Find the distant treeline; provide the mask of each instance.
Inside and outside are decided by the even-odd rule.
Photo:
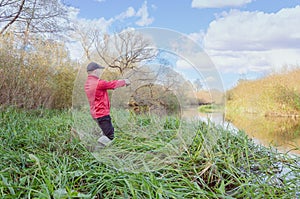
[[[227,92],[227,98],[226,109],[228,120],[231,117],[235,117],[237,114],[248,113],[258,114],[268,116],[280,116],[299,117],[300,113],[300,68],[295,69],[284,72],[273,74],[261,79],[255,80],[240,80],[237,85],[237,86]]]

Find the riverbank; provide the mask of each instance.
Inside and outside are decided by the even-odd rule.
[[[115,124],[116,140],[110,149],[121,149],[126,152],[155,153],[159,146],[165,146],[172,142],[172,138],[180,132],[193,132],[194,136],[187,148],[182,152],[173,157],[173,161],[164,163],[163,167],[151,171],[137,172],[114,169],[112,165],[101,163],[70,130],[74,127],[74,119],[69,111],[62,112],[47,110],[24,111],[13,109],[5,109],[0,112],[1,120],[0,151],[2,155],[0,164],[1,186],[0,191],[1,197],[20,198],[28,197],[47,198],[66,198],[70,197],[91,198],[214,198],[299,198],[300,172],[299,158],[280,153],[274,149],[257,146],[241,130],[234,134],[222,128],[199,121],[186,122],[173,117],[161,118],[146,116],[133,115],[125,111],[114,111],[112,115]],[[146,135],[154,135],[150,140]]]
[[[274,74],[268,76],[257,80],[240,80],[237,86],[227,92],[226,110],[226,114],[227,120],[231,120],[245,113],[249,113],[266,116],[267,117],[287,117],[298,118],[300,115],[300,70],[299,68],[290,71]]]

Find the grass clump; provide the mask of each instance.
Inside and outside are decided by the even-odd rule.
[[[220,112],[224,111],[224,107],[221,105],[214,104],[210,104],[208,105],[202,105],[198,107],[198,111],[204,113],[209,113]]]
[[[231,132],[223,128],[210,123],[204,123],[199,121],[189,122],[182,121],[177,118],[158,119],[152,116],[131,115],[122,111],[114,111],[114,121],[117,121],[115,145],[134,151],[138,145],[142,153],[149,151],[145,144],[150,147],[162,142],[169,143],[178,132],[195,131],[192,140],[181,153],[176,155],[176,161],[165,163],[164,167],[156,170],[141,172],[124,171],[112,168],[109,164],[101,163],[86,149],[82,142],[72,133],[73,119],[68,111],[41,110],[29,111],[10,108],[0,110],[0,154],[0,194],[2,198],[152,198],[295,198],[299,197],[300,174],[299,157],[291,157],[285,154],[281,154],[270,148],[255,145],[243,132]],[[151,135],[158,133],[153,139],[141,141],[141,134],[133,134],[139,131],[143,131]]]

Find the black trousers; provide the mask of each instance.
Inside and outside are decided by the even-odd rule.
[[[108,116],[104,116],[96,119],[97,122],[99,126],[102,130],[104,135],[108,137],[109,139],[113,140],[114,138],[114,128],[112,124],[110,115],[106,115]]]

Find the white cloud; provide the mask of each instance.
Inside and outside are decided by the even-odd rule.
[[[140,17],[140,20],[139,20],[135,23],[140,26],[146,26],[151,24],[154,20],[153,18],[149,18],[148,8],[147,5],[147,1],[145,1],[141,8],[140,8],[136,14],[136,16]]]
[[[99,31],[103,33],[107,33],[114,23],[119,21],[123,21],[129,19],[133,19],[137,17],[138,19],[135,23],[140,26],[145,26],[150,24],[153,22],[153,18],[150,18],[149,15],[147,6],[147,2],[145,1],[139,10],[138,9],[137,13],[133,7],[129,7],[123,12],[107,20],[104,18],[99,18],[91,20],[91,19],[78,18],[78,15],[80,10],[73,7],[68,7],[69,11],[70,18],[72,19],[74,24],[80,26],[83,31],[84,29],[88,32]],[[83,54],[83,50],[81,46],[79,41],[74,41],[67,44],[70,51],[71,58],[74,59],[81,59],[81,58]],[[99,0],[99,3],[103,1]]]
[[[180,59],[176,61],[176,67],[177,69],[181,69],[185,70],[187,69],[191,69],[194,67],[190,64],[192,63],[189,63],[186,61],[182,59]]]
[[[212,76],[209,76],[205,78],[204,82],[215,82],[216,80],[216,78]]]
[[[135,17],[139,18],[135,23],[136,25],[141,26],[145,26],[150,25],[153,21],[154,19],[149,17],[148,9],[147,5],[147,1],[146,0],[138,11],[137,11],[132,7],[128,7],[126,11],[121,13],[115,17],[114,16],[114,21],[122,21],[131,18]]]
[[[188,35],[190,39],[191,39],[197,43],[200,44],[201,49],[203,46],[203,41],[205,34],[205,32],[203,31],[199,31],[201,32],[193,33],[192,33]]]
[[[124,19],[132,17],[136,15],[135,11],[133,7],[128,7],[126,11],[121,13],[115,17],[115,20],[124,20]]]
[[[246,4],[251,2],[253,0],[193,0],[192,3],[192,7],[195,8],[212,8],[229,7],[238,7]]]
[[[222,70],[229,71],[264,71],[275,70],[285,65],[293,65],[300,64],[300,59],[299,55],[300,51],[300,21],[298,20],[300,17],[300,6],[296,6],[295,8],[288,8],[280,10],[279,12],[270,14],[261,12],[244,12],[236,10],[223,13],[214,21],[210,25],[204,38],[204,47],[217,67]]]
[[[113,22],[113,20],[111,19],[107,20],[103,18],[98,18],[100,19],[87,20],[89,19],[79,19],[78,21],[78,25],[83,28],[84,28],[88,31],[96,30],[100,31],[104,33],[106,33]]]
[[[77,18],[77,17],[80,11],[80,9],[72,7],[65,6],[66,10],[67,8],[68,17],[72,20],[78,19]]]
[[[300,45],[300,19],[300,6],[288,9],[284,9],[276,13],[267,14],[262,12],[242,12],[237,10],[233,10],[228,13],[223,13],[221,17],[212,22],[209,27],[205,39],[206,47],[221,50],[227,49],[234,50],[264,50],[278,48],[298,48]]]

